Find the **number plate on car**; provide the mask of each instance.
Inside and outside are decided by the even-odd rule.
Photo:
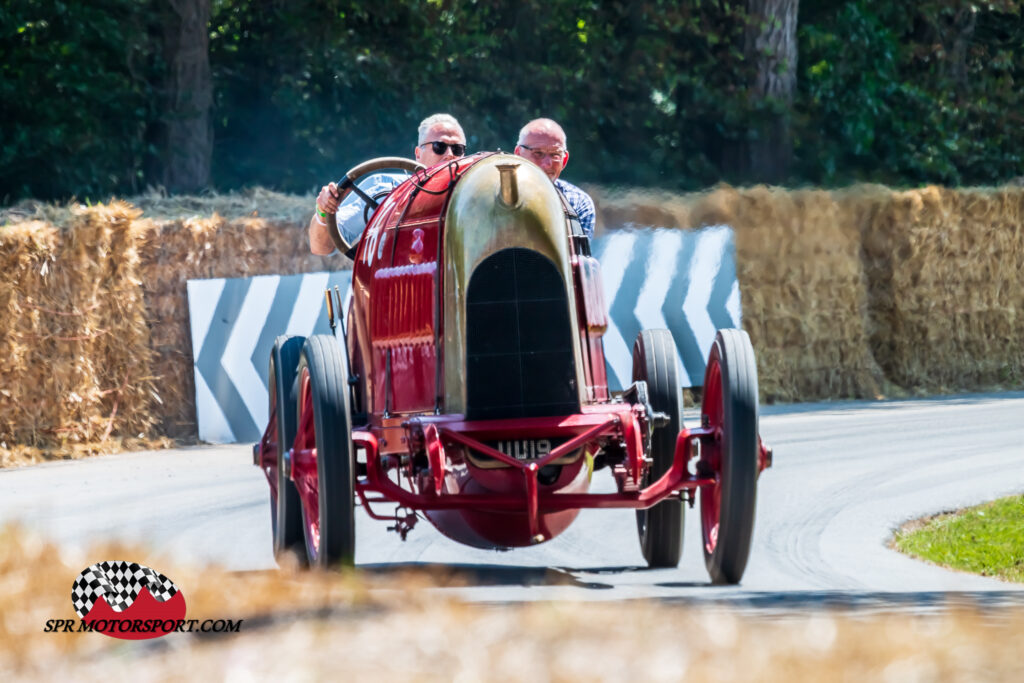
[[[548,455],[556,448],[568,439],[562,438],[539,438],[537,439],[518,439],[489,441],[483,442],[488,446],[505,454],[519,461],[529,462],[541,459]],[[467,449],[468,458],[475,466],[485,468],[503,468],[509,465],[478,451]],[[578,449],[561,457],[552,464],[559,465],[574,462],[583,450]]]
[[[513,458],[526,461],[540,459],[548,455],[554,447],[551,439],[544,438],[542,439],[531,439],[509,440],[487,442],[487,445]]]

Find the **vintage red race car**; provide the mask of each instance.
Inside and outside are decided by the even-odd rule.
[[[714,583],[738,583],[747,563],[754,524],[756,483],[772,456],[758,436],[758,392],[755,356],[745,331],[719,329],[707,362],[699,426],[685,428],[675,345],[668,330],[643,330],[633,346],[633,385],[616,397],[608,391],[602,337],[608,323],[599,267],[578,220],[546,175],[527,160],[503,153],[480,153],[429,169],[401,158],[374,159],[349,170],[339,187],[364,197],[373,213],[356,245],[333,230],[338,249],[354,258],[352,297],[342,334],[277,338],[269,364],[270,421],[253,457],[270,481],[274,553],[295,553],[314,567],[353,564],[355,553],[355,507],[360,504],[373,519],[390,520],[403,538],[422,515],[449,538],[479,548],[509,548],[546,542],[564,531],[583,508],[635,508],[641,551],[651,567],[676,567],[681,557],[684,501],[692,507],[699,489],[705,563]],[[366,197],[356,183],[384,167],[404,170],[410,177],[384,198]],[[593,473],[603,468],[615,478],[616,493],[588,493]],[[341,308],[340,294],[326,292],[332,330]],[[385,504],[396,504],[393,514],[381,513]]]

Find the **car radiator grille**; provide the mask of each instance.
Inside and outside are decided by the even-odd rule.
[[[580,412],[576,385],[573,338],[565,285],[558,269],[551,260],[536,252],[520,248],[509,248],[497,252],[482,262],[471,276],[467,299],[467,419],[491,419],[566,415]]]

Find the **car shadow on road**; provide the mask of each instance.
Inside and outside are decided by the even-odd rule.
[[[380,563],[359,565],[359,569],[377,576],[397,575],[417,575],[427,578],[436,585],[446,587],[517,586],[565,586],[601,590],[614,588],[610,584],[582,579],[573,574],[580,573],[590,573],[594,570],[581,570],[553,567],[477,564],[451,564],[407,562],[403,563]]]

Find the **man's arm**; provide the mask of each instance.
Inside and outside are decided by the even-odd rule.
[[[317,206],[309,223],[309,239],[311,252],[316,255],[329,255],[335,251],[335,246],[328,230],[336,230],[336,220],[335,216],[338,206],[338,190],[336,184],[332,182],[322,188],[316,202]]]
[[[309,232],[310,250],[315,255],[329,255],[335,251],[335,246],[328,231],[328,222],[333,223],[335,219],[333,214],[328,214],[326,218],[321,218],[315,211],[309,223]]]
[[[358,242],[365,225],[364,214],[365,202],[356,194],[349,194],[339,206],[338,198],[341,194],[334,183],[330,183],[322,189],[317,201],[318,211],[314,213],[309,225],[310,246],[312,253],[319,255],[328,255],[336,249],[331,237],[332,231],[338,231],[348,243]],[[359,185],[366,195],[376,197],[388,193],[396,187],[405,178],[386,174],[376,174],[364,179]]]

